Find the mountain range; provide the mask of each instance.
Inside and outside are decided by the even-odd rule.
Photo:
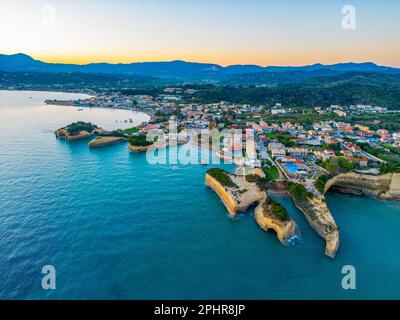
[[[20,53],[18,54],[8,55],[0,54],[0,70],[10,72],[31,72],[54,73],[81,73],[104,74],[135,75],[184,80],[219,80],[223,79],[227,81],[239,77],[244,83],[248,82],[253,84],[263,79],[267,82],[274,81],[281,83],[297,81],[320,76],[335,76],[342,73],[353,72],[378,72],[388,74],[400,74],[400,69],[391,67],[377,65],[371,62],[357,63],[341,63],[329,65],[318,64],[303,66],[272,66],[264,67],[256,65],[232,65],[224,67],[216,64],[201,63],[180,61],[162,62],[138,62],[125,64],[93,63],[83,65],[55,63],[47,63],[33,58],[25,54]]]

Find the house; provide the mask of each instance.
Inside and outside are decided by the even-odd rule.
[[[324,155],[328,158],[334,157],[335,156],[335,152],[331,149],[328,149],[323,151]]]
[[[353,156],[353,155],[352,151],[348,150],[341,150],[340,153],[346,158],[352,158]]]
[[[291,156],[286,156],[282,158],[281,161],[281,162],[286,163],[296,163],[297,161],[297,159]]]
[[[372,137],[374,133],[373,131],[359,131],[358,134],[358,136],[363,137]]]
[[[274,108],[272,109],[271,110],[271,114],[274,115],[282,114],[286,114],[289,112],[285,109],[278,108]]]
[[[357,145],[354,144],[350,142],[345,142],[344,145],[345,148],[352,151],[353,152],[357,153],[361,152],[361,148]]]
[[[317,139],[310,139],[306,140],[297,142],[300,144],[314,146],[320,146],[321,144],[321,142]]]
[[[384,135],[388,135],[389,133],[389,131],[385,129],[379,129],[378,131],[377,129],[377,134],[381,136]]]
[[[314,154],[317,158],[322,160],[325,161],[335,156],[335,154],[333,150],[325,150],[323,151],[314,151]]]
[[[340,117],[344,117],[348,114],[346,112],[339,110],[334,110],[333,112]]]
[[[246,122],[246,126],[252,128],[258,132],[262,132],[263,130],[262,126],[254,122]]]
[[[324,139],[325,143],[332,144],[340,143],[338,142],[340,141],[336,138],[329,136]]]
[[[367,167],[368,165],[368,159],[363,157],[361,158],[353,158],[347,159],[350,161],[355,164],[360,166],[361,167]]]
[[[302,157],[307,156],[308,152],[308,149],[306,148],[289,148],[288,147],[287,152],[289,155]]]
[[[367,126],[362,125],[358,124],[356,124],[355,127],[361,131],[369,131],[369,127]]]
[[[282,157],[286,156],[286,149],[284,145],[280,143],[273,142],[268,144],[268,149],[273,157]]]
[[[393,135],[393,139],[398,140],[400,140],[400,132],[396,132],[398,133],[393,133],[392,137]]]

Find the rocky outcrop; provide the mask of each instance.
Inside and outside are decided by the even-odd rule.
[[[235,215],[239,212],[244,212],[251,206],[257,203],[265,198],[265,193],[260,190],[257,185],[253,183],[247,182],[243,176],[238,176],[230,174],[228,175],[236,185],[238,187],[225,187],[218,181],[210,175],[206,173],[206,177],[205,181],[206,185],[213,189],[218,195],[231,215]]]
[[[299,210],[302,211],[309,223],[312,227],[326,242],[325,254],[332,259],[335,258],[340,243],[339,234],[339,230],[334,220],[323,196],[315,196],[303,201],[297,201],[293,198],[294,203]]]
[[[95,139],[88,144],[90,148],[97,148],[102,147],[113,144],[123,141],[127,140],[126,139],[122,137],[117,137],[109,136],[105,137],[101,136]]]
[[[169,145],[165,142],[167,141],[157,141],[152,144],[147,146],[133,145],[130,143],[128,144],[128,148],[130,151],[135,153],[149,151],[147,150],[154,151],[159,150],[167,147]]]
[[[389,188],[385,193],[380,195],[381,200],[382,199],[391,200],[400,200],[400,173],[392,173],[392,177],[391,182]]]
[[[286,244],[288,243],[288,240],[292,238],[298,234],[298,227],[295,221],[290,218],[286,221],[282,221],[277,217],[273,213],[270,206],[269,206],[262,200],[255,210],[254,216],[257,223],[264,231],[274,230],[277,236],[281,243]]]
[[[76,141],[86,139],[93,135],[95,133],[93,132],[81,131],[77,134],[73,135],[69,134],[67,130],[64,128],[63,128],[56,131],[56,136],[59,137],[63,138],[68,141]]]
[[[328,180],[325,186],[325,193],[331,188],[334,187],[346,193],[359,194],[372,196],[388,200],[400,200],[400,173],[391,173],[376,176],[372,175],[360,174],[352,172],[338,175]]]
[[[148,150],[151,147],[149,146],[137,146],[129,144],[128,147],[128,148],[131,152],[135,152],[135,153],[139,152],[143,152]]]

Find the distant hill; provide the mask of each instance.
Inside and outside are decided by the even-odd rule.
[[[181,61],[161,62],[141,62],[124,64],[94,63],[83,65],[52,63],[47,63],[34,59],[26,54],[21,54],[8,55],[0,54],[0,70],[4,71],[21,72],[69,73],[124,74],[147,76],[165,78],[186,80],[223,81],[232,82],[235,76],[240,75],[244,82],[253,83],[258,83],[265,81],[272,83],[274,78],[277,79],[277,83],[283,83],[301,80],[317,75],[333,75],[352,71],[359,72],[379,72],[387,74],[400,74],[400,69],[382,66],[379,66],[371,62],[359,63],[344,63],[329,65],[316,64],[307,66],[293,67],[287,67],[275,66],[263,67],[255,65],[233,65],[225,67],[216,64],[198,63]]]
[[[48,63],[36,60],[24,54],[0,55],[0,88],[45,88],[58,89],[91,88],[126,89],[150,87],[159,87],[165,85],[182,85],[189,83],[204,87],[189,101],[210,102],[229,101],[233,102],[257,104],[268,104],[280,102],[290,106],[301,106],[305,107],[335,104],[371,104],[400,110],[400,69],[376,65],[370,62],[362,63],[343,63],[331,65],[314,64],[309,66],[291,67],[262,67],[254,65],[235,65],[224,67],[214,64],[195,63],[182,61],[160,62],[148,62],[124,64],[95,63],[83,65]]]
[[[346,105],[359,104],[368,104],[386,107],[390,109],[400,109],[400,74],[387,74],[379,72],[351,72],[327,76],[311,77],[305,80],[266,87],[244,86],[214,86],[196,93],[194,102],[210,103],[224,101],[240,103],[259,104],[267,104],[282,103],[287,106],[313,107],[314,106],[328,106],[332,104]]]
[[[86,89],[120,89],[136,87],[135,88],[163,85],[162,79],[157,78],[135,75],[102,74],[82,73],[70,73],[21,72],[1,71],[0,69],[0,89],[5,88],[19,89],[52,90],[63,90]]]

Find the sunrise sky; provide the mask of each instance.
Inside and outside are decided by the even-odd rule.
[[[0,53],[9,54],[22,52],[44,61],[70,63],[160,61],[180,60],[215,63],[223,65],[236,64],[282,65],[301,65],[317,63],[357,62],[372,61],[379,64],[400,67],[400,1],[394,0],[371,1],[367,0],[322,0],[318,1],[282,0],[278,1],[236,0],[131,0],[78,0],[46,0],[0,0]],[[346,30],[342,28],[342,6],[352,4],[356,10],[356,30]]]

